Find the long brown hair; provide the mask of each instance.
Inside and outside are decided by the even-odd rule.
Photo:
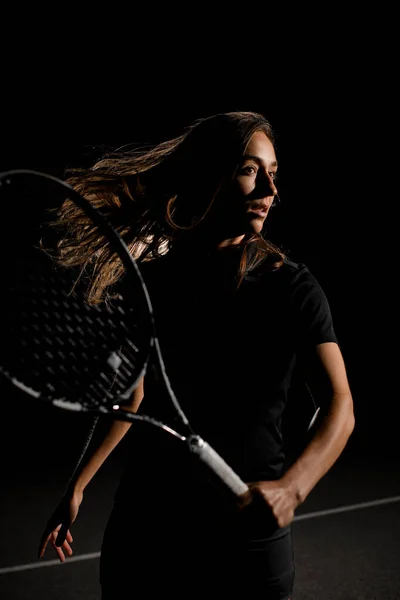
[[[190,239],[209,211],[224,182],[232,178],[249,141],[255,131],[263,131],[274,145],[275,136],[269,121],[260,113],[239,111],[218,114],[195,121],[179,136],[150,147],[143,147],[129,150],[125,149],[106,154],[89,168],[68,168],[65,181],[105,215],[119,233],[138,263],[156,258],[165,253],[182,241]],[[119,259],[112,255],[106,240],[72,200],[66,200],[59,212],[57,224],[65,229],[59,244],[59,259],[65,266],[80,266],[82,271],[90,274],[88,301],[95,304],[106,298],[110,289],[123,275],[124,267]],[[264,259],[274,268],[278,268],[284,260],[284,253],[260,234],[248,235],[244,238],[238,276],[238,286],[247,272]],[[247,251],[251,244],[252,252]]]

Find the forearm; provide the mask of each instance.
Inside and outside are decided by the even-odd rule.
[[[92,453],[87,461],[77,473],[72,483],[71,489],[75,492],[82,493],[88,484],[115,448],[123,438],[131,426],[131,422],[119,421],[114,421],[109,430],[96,450]]]
[[[108,431],[102,441],[93,453],[89,457],[85,464],[77,472],[70,486],[74,493],[83,493],[84,490],[105,461],[123,438],[133,423],[123,420],[114,420]],[[144,395],[144,384],[142,378],[134,392],[130,404],[124,408],[129,412],[135,413],[139,407]]]
[[[333,399],[329,412],[316,424],[315,431],[311,439],[297,459],[290,467],[282,478],[282,483],[291,487],[298,500],[299,504],[303,502],[314,487],[333,465],[342,453],[354,428],[354,418],[351,394],[337,394]]]

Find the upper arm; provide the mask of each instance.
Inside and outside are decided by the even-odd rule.
[[[333,393],[350,393],[350,387],[347,374],[347,371],[341,350],[338,344],[334,342],[325,342],[316,346],[317,364],[319,363],[321,370],[327,381]]]
[[[325,342],[316,345],[314,352],[308,354],[306,358],[302,361],[301,366],[305,380],[312,394],[317,405],[321,407],[322,412],[326,412],[337,402],[345,403],[352,409],[353,401],[343,354],[339,346],[336,342]]]
[[[294,284],[294,289],[291,302],[296,344],[297,372],[307,389],[307,393],[312,399],[313,409],[320,408],[320,416],[331,414],[340,414],[343,421],[351,425],[354,418],[353,409],[353,402],[344,358],[334,329],[331,311],[327,297],[319,283],[306,267],[298,271]]]

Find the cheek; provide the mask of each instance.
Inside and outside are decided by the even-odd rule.
[[[255,184],[253,180],[251,178],[247,177],[248,178],[238,178],[235,182],[235,188],[238,196],[242,197],[246,197],[247,196],[254,190]]]

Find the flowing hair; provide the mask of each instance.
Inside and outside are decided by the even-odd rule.
[[[224,184],[232,180],[242,156],[253,134],[257,131],[263,131],[274,145],[275,135],[269,122],[262,114],[251,112],[228,112],[196,120],[179,136],[152,146],[117,150],[107,154],[88,168],[70,168],[66,170],[65,181],[102,213],[117,231],[138,263],[154,259],[165,254],[180,243],[192,242]],[[89,281],[87,299],[90,304],[96,304],[110,297],[112,288],[124,274],[125,269],[120,259],[112,252],[106,239],[72,199],[67,199],[59,210],[54,224],[61,229],[58,247],[58,260],[65,266],[80,267],[80,275],[85,274]],[[283,252],[260,234],[247,234],[241,243],[242,251],[237,280],[239,287],[245,275],[264,259],[273,268],[279,268],[286,257]]]

